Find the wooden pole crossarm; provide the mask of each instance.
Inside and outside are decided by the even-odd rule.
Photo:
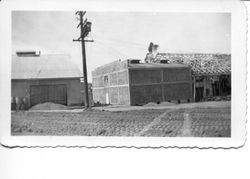
[[[73,42],[81,42],[83,40],[73,39]]]
[[[78,41],[80,41],[78,42],[82,41],[82,37],[77,38],[79,39],[73,39],[73,42]]]
[[[83,40],[86,42],[94,42],[94,40]]]

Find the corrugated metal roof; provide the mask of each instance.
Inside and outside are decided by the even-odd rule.
[[[82,77],[82,74],[79,68],[74,64],[70,62],[70,57],[67,55],[56,55],[52,54],[54,55],[45,55],[30,57],[20,57],[16,55],[12,55],[12,71],[11,75],[12,75],[11,79],[38,79],[57,78],[65,78]]]
[[[231,55],[225,54],[188,54],[168,53],[158,53],[154,60],[157,64],[160,60],[168,60],[172,63],[177,64],[185,64],[190,65],[192,69],[192,73],[195,75],[216,75],[227,74],[231,74]]]

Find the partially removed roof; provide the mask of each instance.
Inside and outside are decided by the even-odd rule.
[[[74,64],[70,61],[70,57],[67,55],[56,55],[52,55],[28,56],[21,56],[13,55],[12,58],[12,71],[11,75],[12,75],[11,79],[38,79],[59,78],[70,78],[79,77],[83,76],[79,68]]]
[[[230,75],[231,73],[231,55],[229,54],[193,54],[163,53],[158,53],[155,60],[157,61],[164,60],[169,60],[171,64],[172,63],[177,64],[185,64],[190,65],[192,69],[192,73],[195,75]]]

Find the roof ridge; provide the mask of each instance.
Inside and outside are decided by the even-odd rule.
[[[40,56],[36,56],[36,57],[45,56],[67,56],[71,58],[71,55],[69,54],[61,54],[57,53],[59,54],[40,54]],[[16,54],[12,54],[12,56],[20,57],[25,58],[26,57],[30,57],[30,56],[19,56]],[[31,58],[32,57],[34,56],[31,56]]]

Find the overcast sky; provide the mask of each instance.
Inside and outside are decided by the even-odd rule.
[[[144,59],[150,42],[156,43],[160,46],[158,51],[168,53],[230,53],[230,23],[231,21],[229,13],[167,13],[161,12],[157,13],[147,12],[87,12],[84,17],[88,18],[92,23],[92,31],[88,37],[96,42],[90,42],[86,44],[86,51],[89,79],[91,82],[91,71],[101,65],[120,59],[124,60],[129,58]],[[76,63],[82,71],[81,50],[80,42],[72,42],[72,38],[78,38],[80,32],[76,27],[78,23],[74,12],[50,12],[42,11],[38,12],[30,11],[14,11],[12,15],[12,50],[14,54],[16,50],[41,50],[42,54],[69,54],[73,63]]]

